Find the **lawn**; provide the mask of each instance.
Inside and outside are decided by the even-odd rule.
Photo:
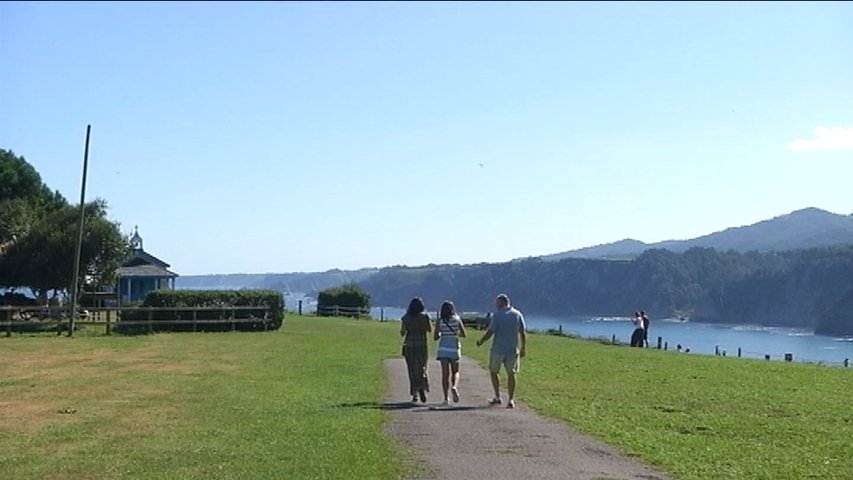
[[[0,470],[3,478],[26,479],[188,478],[393,479],[406,475],[399,447],[381,433],[387,414],[378,407],[386,385],[381,358],[399,355],[398,323],[289,316],[281,331],[262,333],[162,334],[139,336],[16,336],[0,339]],[[853,369],[697,355],[622,347],[545,335],[531,335],[519,382],[519,398],[543,414],[555,417],[681,479],[850,479],[853,468]],[[480,332],[471,332],[462,349],[483,363],[489,350],[472,345]]]
[[[519,397],[542,414],[563,420],[576,428],[620,448],[625,453],[661,467],[680,479],[792,479],[852,479],[853,471],[853,369],[698,355],[605,345],[596,342],[533,334],[529,337],[528,357],[523,361],[518,390]],[[484,365],[487,351],[470,346],[464,352],[474,356]]]
[[[0,360],[4,368],[0,383],[0,473],[9,479],[218,478],[322,479],[335,478],[393,479],[399,477],[405,469],[397,460],[400,451],[381,434],[386,412],[374,407],[387,384],[380,359],[397,351],[396,325],[364,321],[289,317],[281,331],[262,333],[171,334],[129,337],[79,335],[74,338],[47,336],[0,338]]]

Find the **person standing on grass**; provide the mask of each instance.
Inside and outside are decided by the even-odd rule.
[[[649,346],[648,337],[648,333],[650,322],[649,318],[646,313],[646,312],[641,310],[640,313],[642,322],[643,330],[643,335],[644,345],[647,349]]]
[[[458,391],[459,369],[459,363],[461,356],[461,346],[459,338],[467,336],[461,318],[456,314],[454,304],[446,300],[441,307],[439,317],[436,321],[436,326],[434,332],[434,340],[439,342],[437,350],[437,360],[441,362],[442,374],[442,385],[444,396],[443,406],[447,406],[449,402],[448,392],[452,393],[453,403],[457,403],[461,400]]]
[[[512,307],[507,294],[501,294],[496,297],[495,303],[497,311],[492,314],[490,323],[484,336],[476,342],[478,347],[494,336],[490,352],[489,370],[494,393],[494,398],[490,401],[490,405],[498,405],[502,403],[500,392],[500,380],[499,375],[502,364],[507,372],[507,381],[508,399],[507,408],[515,408],[514,398],[516,386],[516,375],[519,369],[520,361],[526,354],[526,334],[524,317],[520,311]]]
[[[404,337],[403,350],[403,355],[406,361],[410,386],[410,394],[412,398],[412,403],[416,403],[420,399],[424,404],[427,400],[426,394],[429,390],[428,371],[427,372],[428,352],[427,333],[432,330],[429,316],[425,312],[424,301],[417,296],[411,300],[406,313],[401,319],[401,326],[400,335]]]
[[[643,322],[642,317],[640,312],[635,312],[632,322],[635,328],[631,335],[630,346],[633,347],[643,347],[644,339],[644,335]]]

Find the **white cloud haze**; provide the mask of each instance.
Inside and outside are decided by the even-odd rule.
[[[788,150],[815,150],[819,149],[830,150],[834,150],[853,149],[853,128],[827,128],[820,126],[815,128],[815,140],[797,139],[787,146]]]

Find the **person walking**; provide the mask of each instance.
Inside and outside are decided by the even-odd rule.
[[[506,371],[508,396],[507,408],[514,408],[514,401],[516,386],[516,375],[520,366],[520,359],[526,355],[526,334],[524,317],[520,311],[512,307],[509,298],[506,294],[501,294],[496,297],[495,304],[497,310],[492,314],[490,322],[485,334],[476,343],[478,347],[494,336],[490,352],[489,370],[494,393],[494,398],[490,401],[490,405],[498,405],[502,403],[500,392],[500,380],[499,375],[502,365]]]
[[[427,372],[428,352],[427,333],[432,330],[429,316],[425,312],[424,301],[420,297],[416,297],[411,300],[406,312],[401,319],[401,326],[400,335],[404,337],[403,348],[403,354],[407,365],[412,403],[416,403],[419,399],[424,404],[427,400],[426,394],[429,390],[428,371]]]
[[[649,347],[648,336],[649,327],[650,323],[650,320],[645,311],[641,310],[640,313],[643,329],[643,335],[644,345],[647,349]]]
[[[436,321],[434,333],[434,340],[438,341],[437,354],[437,360],[441,362],[442,374],[442,385],[444,396],[443,407],[449,404],[448,392],[452,393],[453,402],[457,404],[460,400],[458,389],[459,373],[459,363],[461,356],[461,346],[459,338],[466,338],[466,332],[461,318],[456,314],[454,304],[449,301],[444,301],[441,307],[439,317]]]

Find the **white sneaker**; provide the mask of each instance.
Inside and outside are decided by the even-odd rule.
[[[507,404],[507,408],[509,409],[513,409],[515,407],[515,403],[514,400],[510,399]]]

